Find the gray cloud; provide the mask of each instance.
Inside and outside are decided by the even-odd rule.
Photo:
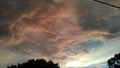
[[[120,30],[119,26],[120,24],[119,17],[120,15],[116,13],[119,13],[119,8],[118,10],[112,7],[108,6],[92,1],[81,1],[79,5],[77,6],[78,14],[78,15],[81,14],[83,15],[79,18],[78,18],[80,22],[79,24],[81,25],[79,26],[83,28],[83,30],[96,31],[105,31],[111,33],[111,35],[117,36],[119,34]],[[108,1],[107,1],[108,3],[112,3]],[[118,1],[114,1],[112,2],[117,2]]]
[[[17,30],[19,29],[23,27],[23,26],[22,24],[26,24],[27,25],[26,23],[21,23],[23,22],[19,23],[17,22],[17,18],[18,20],[21,16],[22,15],[31,13],[33,10],[33,12],[37,10],[35,9],[39,9],[39,13],[41,13],[38,15],[42,14],[47,13],[51,14],[49,13],[53,13],[54,10],[49,11],[50,9],[49,7],[48,9],[48,5],[50,8],[50,4],[51,6],[55,6],[56,5],[58,7],[55,2],[54,2],[51,0],[33,0],[35,1],[31,0],[27,1],[23,0],[22,1],[16,0],[10,0],[12,1],[6,0],[1,0],[0,3],[1,4],[0,9],[1,9],[0,12],[0,37],[8,37],[12,35],[14,33],[16,33],[16,31],[19,31]],[[30,24],[30,20],[29,18],[22,18],[27,22],[29,22],[28,24]],[[11,25],[14,25],[12,29],[11,29]],[[22,26],[18,27],[19,25],[22,25]],[[19,28],[17,29],[16,26],[17,27]],[[15,31],[13,32],[11,30]],[[55,9],[56,11],[56,8]]]
[[[70,13],[68,10],[64,10],[66,9],[66,7],[64,3],[65,2],[49,0],[32,0],[26,1],[10,0],[12,1],[4,0],[6,1],[1,1],[2,5],[3,5],[0,9],[2,9],[0,14],[3,19],[0,20],[4,21],[0,23],[1,27],[0,28],[1,35],[0,33],[0,40],[4,42],[0,42],[0,43],[4,44],[8,43],[7,45],[12,48],[10,50],[14,52],[23,53],[30,55],[33,54],[30,52],[36,52],[37,54],[48,55],[52,55],[58,53],[60,49],[60,47],[64,45],[59,45],[65,42],[63,41],[70,41],[66,39],[68,38],[75,34],[77,34],[77,32],[74,32],[74,30],[77,31],[76,29],[72,30],[71,26],[75,25],[74,24],[74,18],[69,17]],[[64,26],[69,25],[66,27]],[[30,49],[35,48],[32,50]],[[4,6],[6,6],[6,7],[2,7]],[[63,22],[64,24],[61,23]],[[4,23],[6,24],[1,24]],[[72,34],[69,34],[70,33]],[[52,49],[53,48],[55,49]],[[26,51],[27,50],[29,51]]]

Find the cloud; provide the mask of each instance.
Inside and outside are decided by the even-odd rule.
[[[117,37],[115,36],[118,36],[119,35],[120,29],[118,25],[120,25],[119,21],[119,17],[120,15],[116,13],[120,12],[118,11],[120,10],[115,10],[114,8],[104,5],[97,3],[93,1],[80,1],[82,2],[78,2],[80,3],[78,4],[76,9],[78,10],[78,14],[77,15],[83,14],[79,17],[78,16],[80,27],[82,27],[83,30],[92,31],[98,31],[102,32],[102,31],[110,33],[110,35]],[[118,2],[116,1],[111,1],[114,2]],[[108,37],[109,35],[105,35]],[[109,0],[108,3],[110,3]]]
[[[67,4],[69,3],[61,1],[45,0],[40,0],[42,1],[37,0],[23,1],[23,2],[16,0],[18,1],[11,0],[13,1],[4,0],[6,1],[0,1],[4,3],[2,5],[7,7],[1,7],[1,17],[5,19],[1,19],[3,22],[0,23],[1,25],[1,34],[0,38],[1,42],[0,42],[3,46],[3,44],[11,48],[11,49],[14,53],[14,50],[18,52],[19,51],[29,55],[36,52],[37,54],[48,55],[53,55],[57,53],[61,50],[61,51],[64,50],[64,46],[66,45],[73,44],[73,41],[76,45],[76,41],[78,44],[78,40],[82,40],[81,39],[76,37],[81,37],[83,36],[78,34],[83,34],[81,33],[83,32],[79,29],[73,14],[71,10],[70,12],[68,9],[68,6],[64,4],[66,3]],[[31,49],[34,48],[34,50]],[[80,31],[81,31],[81,32],[77,32]],[[84,35],[83,38],[85,37]],[[11,9],[8,9],[9,8]],[[5,24],[2,24],[3,23]]]
[[[30,20],[30,17],[32,17],[33,18],[32,15],[35,17],[36,16],[37,17],[37,15],[31,13],[35,13],[41,16],[40,17],[44,17],[44,15],[46,14],[45,18],[47,18],[48,15],[52,14],[57,11],[57,8],[59,8],[59,5],[56,5],[57,4],[52,1],[52,0],[49,0],[49,1],[48,0],[41,0],[40,2],[39,0],[35,0],[33,1],[33,0],[29,0],[29,1],[19,1],[19,0],[11,0],[10,2],[9,0],[5,0],[3,1],[3,0],[1,0],[1,2],[0,2],[2,6],[0,8],[1,9],[1,12],[0,12],[0,18],[1,18],[1,21],[0,21],[0,32],[2,33],[0,35],[1,38],[7,37],[7,38],[10,37],[10,38],[14,36],[16,36],[19,37],[19,35],[20,33],[19,32],[21,32],[22,34],[24,28],[30,25],[33,25],[33,24],[32,24],[34,20],[34,25],[36,24],[37,25],[38,23],[37,22],[35,23],[35,19],[38,21],[38,19],[37,18],[34,18],[34,19]],[[30,17],[25,17],[25,16],[30,16]],[[32,23],[31,24],[30,23],[32,21]],[[48,6],[50,6],[48,7]],[[56,8],[56,7],[58,7]],[[55,11],[53,12],[53,11]],[[30,15],[31,14],[31,16]],[[41,18],[41,19],[43,19]],[[56,5],[56,6],[55,5]],[[50,7],[50,8],[49,8]],[[39,13],[39,14],[38,13]],[[24,17],[24,18],[23,17]],[[39,18],[40,19],[40,18]],[[44,19],[45,20],[45,19]],[[43,20],[42,20],[43,21]],[[40,22],[41,23],[41,22]],[[43,22],[42,23],[43,23]],[[25,25],[26,25],[26,26]]]
[[[5,68],[9,65],[10,65],[23,62],[28,61],[26,60],[30,59],[30,57],[24,54],[24,55],[19,53],[19,54],[15,52],[15,53],[11,51],[9,51],[9,49],[2,47],[0,49],[0,56],[1,54],[0,59],[1,63],[0,61],[0,67]]]
[[[91,54],[91,50],[96,49],[103,47],[104,47],[104,43],[109,40],[106,40],[105,38],[110,39],[108,38],[112,39],[118,37],[120,28],[119,27],[119,11],[117,10],[113,11],[113,8],[107,7],[108,6],[105,7],[93,1],[74,0],[31,0],[27,1],[21,0],[23,1],[15,0],[10,0],[12,1],[6,0],[1,0],[0,3],[3,6],[0,6],[0,41],[1,47],[5,47],[6,48],[11,52],[18,55],[19,54],[26,55],[30,57],[44,57],[50,59],[58,60],[58,61],[66,63],[66,61],[74,60],[76,56],[77,57],[82,57],[87,54],[87,55]],[[99,38],[103,38],[105,39],[104,40]]]
[[[0,30],[1,32],[1,44],[4,44],[14,50],[20,51],[29,55],[36,52],[37,54],[48,55],[54,55],[58,53],[60,52],[58,51],[65,51],[63,50],[68,48],[64,48],[64,46],[69,45],[74,45],[80,42],[78,40],[85,41],[80,38],[84,38],[83,39],[88,36],[79,28],[79,27],[74,16],[73,11],[71,11],[67,8],[70,8],[66,5],[64,4],[68,4],[66,0],[66,2],[62,1],[57,1],[48,0],[50,1],[45,0],[37,1],[39,0],[31,1],[33,0],[28,1],[24,1],[23,0],[22,5],[20,1],[15,1],[13,0],[9,2],[8,0],[7,0],[3,2],[6,7],[2,10],[3,11],[1,14],[7,13],[7,15],[0,16],[5,19],[1,19],[6,22],[4,23]],[[32,50],[30,49],[34,47],[36,49]],[[7,10],[7,9],[6,8],[12,8]],[[67,46],[70,47],[74,47],[72,46]],[[8,17],[11,16],[12,15],[12,17]],[[2,21],[1,24],[3,23]],[[11,15],[9,15],[10,13]],[[17,18],[16,16],[17,14]],[[9,5],[11,6],[8,6]],[[22,8],[23,7],[25,8]]]

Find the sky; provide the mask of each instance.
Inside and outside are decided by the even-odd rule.
[[[71,67],[76,68],[76,67],[85,68],[108,68],[106,63],[108,59],[112,57],[115,54],[120,52],[120,21],[120,9],[115,8],[105,5],[96,2],[92,0],[0,0],[0,68],[6,68],[7,65],[15,64],[24,62],[32,58],[37,59],[43,58],[47,60],[52,60],[60,65],[61,68],[67,68]],[[116,5],[116,6],[120,6],[120,0],[99,0],[101,1]]]

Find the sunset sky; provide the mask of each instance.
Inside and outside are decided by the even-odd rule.
[[[97,68],[108,68],[107,65],[106,61],[110,58],[115,54],[120,52],[120,9],[115,8],[105,5],[99,3],[92,0],[0,0],[0,68],[6,68],[7,65],[15,64],[24,62],[31,58],[38,59],[43,58],[47,60],[53,60],[54,62],[58,62],[61,68],[73,67],[73,68],[77,67],[84,68],[82,67],[92,68],[96,67]],[[116,6],[120,6],[120,0],[99,0],[101,1],[116,5]]]

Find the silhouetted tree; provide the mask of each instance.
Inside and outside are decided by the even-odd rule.
[[[36,59],[38,60],[31,59],[33,60],[29,60],[26,62],[21,64],[8,66],[7,68],[60,68],[58,65],[58,63],[54,64],[56,63],[52,63],[54,62],[50,60],[49,62],[48,60],[48,62],[43,59]]]
[[[114,57],[113,57],[107,61],[109,68],[120,68],[120,52],[119,54],[115,54]]]

